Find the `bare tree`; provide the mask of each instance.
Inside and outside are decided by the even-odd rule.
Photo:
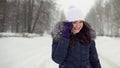
[[[5,0],[0,0],[0,32],[3,32],[4,31],[5,19],[6,18],[5,16],[6,12],[5,14],[6,10],[6,5],[7,1]]]
[[[120,15],[120,7],[119,9],[120,4],[120,0],[113,0],[115,1],[111,0],[111,2],[113,6],[113,15],[115,16],[112,16],[112,21],[113,19],[112,26],[115,26],[113,28],[113,32],[114,34],[113,35],[117,37],[120,36],[120,33],[119,35],[120,32],[119,33],[120,28],[120,24],[119,26],[120,22],[120,19],[119,21]]]
[[[104,35],[111,36],[120,37],[120,25],[119,27],[120,23],[120,19],[119,21],[120,13],[119,14],[120,10],[120,7],[119,9],[120,3],[120,1],[118,0],[111,0],[104,2],[100,1],[102,0],[96,0],[99,2],[96,2],[95,6],[91,9],[87,16],[87,20],[93,23],[94,22],[98,23],[94,26],[98,28],[95,28],[99,36],[100,35]]]
[[[5,27],[6,31],[17,32],[23,32],[34,33],[32,32],[39,33],[44,33],[45,31],[49,31],[51,27],[52,20],[54,17],[55,16],[51,14],[55,14],[52,12],[56,12],[54,11],[55,9],[55,3],[51,0],[8,0],[7,3],[6,20],[5,18],[6,23]]]
[[[103,18],[102,20],[103,16],[103,8],[102,3],[103,5],[103,0],[97,0],[95,5],[90,11],[86,17],[86,19],[89,23],[90,21],[90,25],[91,24],[93,28],[95,28],[97,35],[104,35],[103,27],[104,29],[103,22]]]

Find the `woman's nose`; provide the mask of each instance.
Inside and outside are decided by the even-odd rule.
[[[80,23],[76,23],[78,24],[75,26],[80,27],[81,26]]]

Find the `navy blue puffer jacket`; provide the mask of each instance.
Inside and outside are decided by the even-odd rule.
[[[74,48],[70,49],[69,48],[69,42],[70,40],[63,37],[61,37],[58,42],[57,42],[53,40],[52,47],[52,57],[53,61],[59,64],[59,68],[101,68],[101,67],[98,56],[95,45],[95,41],[94,40],[88,45],[84,45],[80,44],[78,40],[76,40],[74,44],[75,46]]]

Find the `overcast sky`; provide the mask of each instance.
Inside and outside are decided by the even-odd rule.
[[[74,5],[78,7],[82,10],[85,15],[86,15],[89,10],[94,4],[96,0],[57,0],[57,4],[58,2],[59,8],[60,6],[62,10],[63,9],[65,12],[66,10],[69,6]]]

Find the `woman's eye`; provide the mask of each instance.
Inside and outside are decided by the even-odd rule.
[[[74,25],[76,22],[73,22]]]
[[[83,23],[83,21],[79,21],[79,23]]]

